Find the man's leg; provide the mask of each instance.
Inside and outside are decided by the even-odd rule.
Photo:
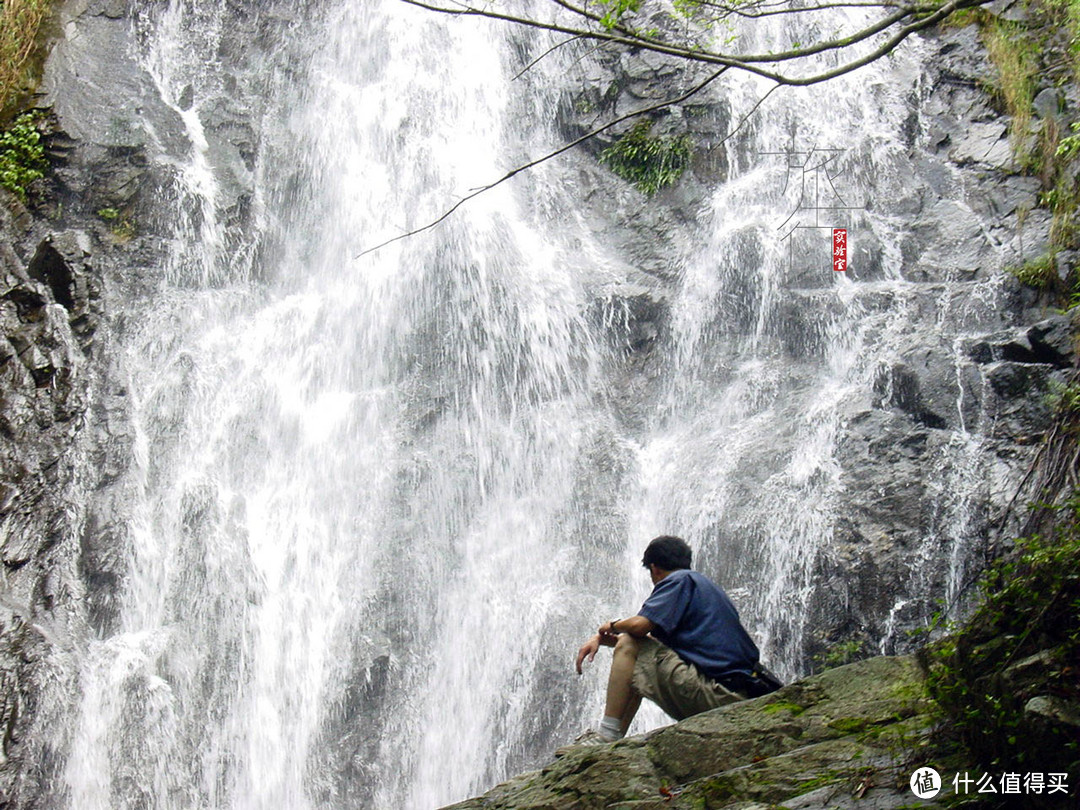
[[[623,735],[627,734],[628,729],[634,718],[641,704],[642,696],[633,690],[631,697],[621,717],[621,730]]]
[[[615,646],[608,682],[604,719],[601,724],[601,733],[614,739],[624,735],[639,707],[641,698],[632,687],[632,680],[639,647],[637,639],[628,633],[621,633]]]

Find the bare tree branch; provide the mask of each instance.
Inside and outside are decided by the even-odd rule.
[[[527,72],[544,58],[559,48],[570,43],[581,40],[580,37],[575,36],[557,43],[546,50],[541,54],[530,62],[511,79],[516,80]]]
[[[884,6],[898,10],[849,36],[774,54],[728,54],[671,43],[640,33],[634,32],[617,24],[609,28],[602,25],[602,18],[564,0],[551,0],[555,4],[600,27],[595,29],[579,28],[555,22],[546,22],[466,5],[455,8],[432,4],[426,0],[401,0],[408,4],[453,16],[479,16],[524,26],[656,52],[690,61],[736,68],[764,77],[781,84],[806,86],[830,80],[866,65],[890,53],[910,35],[934,25],[959,10],[985,4],[990,0],[951,0],[939,6],[905,5],[898,8],[891,3]],[[896,26],[900,27],[892,36],[872,52],[828,70],[806,76],[797,76],[766,69],[756,65],[798,61],[826,51],[842,51]],[[902,21],[911,18],[912,22],[899,26]]]
[[[436,0],[401,0],[406,4],[452,16],[478,16],[526,27],[554,32],[569,37],[547,49],[517,74],[515,80],[556,49],[575,41],[589,40],[604,44],[651,51],[690,62],[720,67],[683,94],[618,117],[543,156],[516,167],[493,182],[469,191],[436,219],[420,227],[401,234],[360,252],[356,259],[393,243],[438,226],[468,201],[531,168],[565,152],[626,120],[678,104],[694,95],[732,68],[770,79],[774,84],[714,149],[739,131],[767,98],[780,86],[807,86],[825,82],[858,69],[891,53],[909,36],[933,26],[959,10],[983,5],[991,0],[947,0],[943,2],[908,0],[838,0],[795,6],[788,0],[760,0],[743,4],[735,0],[699,0],[696,6],[717,11],[706,23],[733,16],[751,19],[798,13],[803,14],[841,8],[870,8],[888,12],[852,33],[802,47],[793,47],[779,53],[751,54],[724,53],[700,47],[691,42],[673,43],[651,33],[635,31],[618,16],[612,19],[588,10],[587,4],[579,6],[568,0],[551,0],[552,4],[577,18],[585,28],[557,21],[549,22],[478,7],[456,0],[442,0],[454,5],[442,5]],[[830,68],[805,75],[783,72],[776,67],[783,63],[796,64],[823,53],[849,54],[854,47],[888,33],[888,37],[875,48]]]

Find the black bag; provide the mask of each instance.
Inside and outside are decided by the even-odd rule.
[[[718,679],[719,683],[729,690],[743,694],[750,698],[760,697],[776,691],[784,685],[772,672],[759,663],[751,676],[738,672],[725,675]]]
[[[770,670],[760,663],[756,667],[753,676],[754,681],[758,684],[758,689],[763,690],[751,696],[756,697],[777,691],[784,686],[783,682]]]

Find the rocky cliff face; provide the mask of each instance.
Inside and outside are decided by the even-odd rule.
[[[910,658],[876,657],[802,680],[765,697],[729,705],[644,735],[609,744],[566,746],[543,769],[518,776],[480,797],[453,805],[451,810],[591,810],[661,810],[665,808],[712,810],[907,808],[930,806],[974,806],[1062,810],[1076,806],[1080,718],[1080,688],[1074,675],[1080,663],[1080,582],[1075,551],[1080,537],[1080,504],[1073,498],[1063,509],[1053,510],[1044,535],[1028,541],[1025,551],[1000,559],[991,567],[983,587],[985,600],[964,626]],[[928,766],[940,774],[940,792],[919,799],[913,775]],[[1075,440],[1065,439],[1071,471],[1076,469]],[[1080,411],[1061,416],[1059,426],[1075,427]],[[1029,772],[1042,786],[1028,789]]]
[[[11,801],[19,782],[48,764],[40,749],[25,759],[28,730],[42,718],[45,684],[57,676],[56,658],[67,653],[84,628],[80,621],[82,589],[77,569],[79,527],[82,517],[78,460],[82,451],[100,287],[86,234],[68,230],[54,231],[21,206],[18,200],[9,198],[0,220],[0,262],[4,268],[0,291],[0,429],[4,438],[0,454],[0,555],[3,577],[0,595],[0,714],[4,730],[0,750],[4,764],[0,795]]]
[[[54,87],[38,101],[47,116],[43,125],[52,172],[30,187],[25,201],[4,190],[0,217],[0,320],[0,428],[4,435],[0,464],[0,554],[4,580],[0,593],[0,716],[3,720],[0,804],[21,807],[36,807],[63,765],[65,743],[62,720],[79,698],[74,663],[86,638],[104,628],[125,559],[124,543],[94,516],[101,491],[116,476],[130,445],[130,430],[115,415],[124,413],[124,382],[111,377],[107,299],[118,277],[133,277],[149,254],[147,242],[132,224],[135,209],[146,210],[147,175],[144,145],[116,133],[109,139],[90,129],[91,121],[116,123],[112,100],[129,97],[124,88],[93,81],[85,66],[122,48],[122,39],[83,41],[82,60],[70,48],[56,47],[48,72]],[[59,13],[59,27],[72,37],[122,22],[123,4],[67,3]],[[79,110],[59,110],[58,100],[84,96]]]
[[[611,744],[567,746],[543,769],[518,776],[480,797],[453,805],[445,810],[763,810],[778,807],[794,810],[894,809],[939,806],[994,806],[1066,809],[1076,804],[1075,774],[1065,780],[1068,790],[1037,794],[1020,789],[1004,803],[952,779],[954,775],[978,779],[990,772],[996,790],[1005,771],[1060,771],[1062,758],[981,766],[941,728],[942,712],[927,696],[923,671],[912,658],[878,657],[824,672],[762,698],[725,706],[651,733]],[[1030,730],[1058,749],[1078,725],[1074,709],[1050,711],[1051,698],[1029,700]],[[911,786],[912,774],[929,765],[942,777],[939,794],[925,800],[915,796]],[[1033,674],[1046,662],[1045,654],[1017,662],[1008,672],[1014,683],[1023,671],[1035,689],[1046,687],[1045,677]]]
[[[139,39],[138,4],[119,0],[71,0],[57,4],[48,27],[53,38],[34,106],[41,111],[51,172],[32,185],[25,200],[0,188],[0,432],[4,433],[0,459],[0,706],[0,805],[7,807],[53,806],[63,794],[62,773],[71,741],[68,718],[79,702],[78,662],[88,639],[114,633],[130,552],[130,516],[123,506],[138,483],[130,474],[135,448],[127,375],[117,341],[139,325],[140,304],[159,289],[176,211],[177,162],[191,150],[177,107],[164,103],[150,75],[133,57]],[[205,127],[230,235],[244,229],[250,216],[254,130],[261,79],[251,64],[229,64],[230,84]],[[292,22],[266,3],[256,12],[235,2],[229,36],[273,51]],[[229,104],[226,92],[249,101]]]

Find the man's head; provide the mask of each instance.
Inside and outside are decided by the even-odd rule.
[[[650,542],[645,551],[642,560],[643,566],[652,570],[653,565],[665,572],[691,568],[692,553],[688,544],[680,538],[666,535],[657,537]]]

